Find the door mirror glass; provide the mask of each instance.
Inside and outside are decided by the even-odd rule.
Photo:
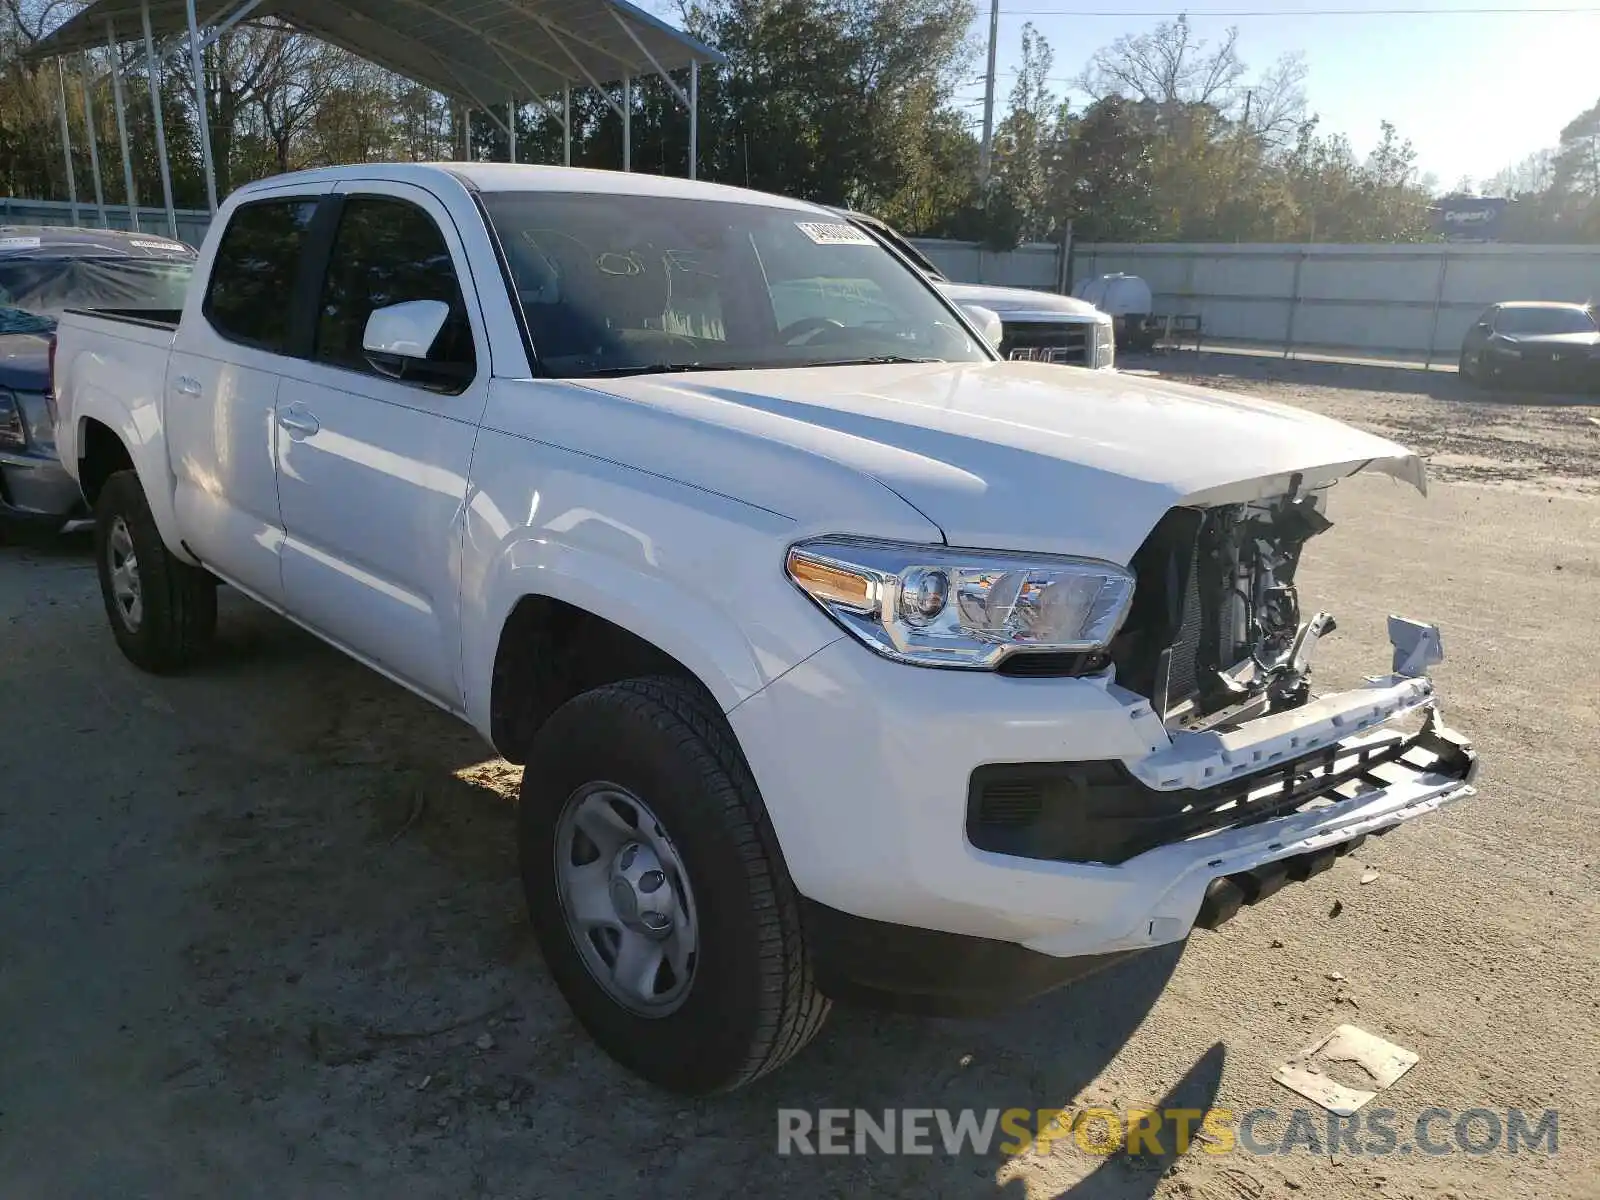
[[[992,310],[979,305],[962,303],[960,307],[991,347],[998,349],[1003,339],[1003,325],[1000,316]]]

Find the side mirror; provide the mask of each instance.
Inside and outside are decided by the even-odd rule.
[[[418,300],[398,303],[374,310],[368,318],[363,337],[363,351],[371,365],[382,374],[395,378],[405,377],[408,367],[419,367],[424,363],[449,318],[449,304],[435,300]]]
[[[1003,325],[1000,316],[992,310],[975,304],[964,303],[959,306],[991,347],[998,349],[1003,339]]]

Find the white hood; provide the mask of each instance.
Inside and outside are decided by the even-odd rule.
[[[1331,482],[1369,466],[1424,488],[1423,463],[1403,447],[1330,419],[1273,403],[1153,379],[1019,362],[984,362],[693,373],[589,381],[565,390],[566,403],[543,408],[541,437],[784,513],[810,532],[854,510],[839,503],[837,480],[857,475],[880,482],[940,528],[950,545],[1077,554],[1126,563],[1165,511],[1178,504],[1220,503],[1283,493],[1299,474],[1303,488]],[[864,512],[858,525],[828,532],[881,535]]]
[[[976,304],[990,309],[1005,319],[1061,320],[1110,322],[1110,318],[1087,301],[1057,294],[1025,289],[937,281],[937,286],[947,297],[959,303]]]

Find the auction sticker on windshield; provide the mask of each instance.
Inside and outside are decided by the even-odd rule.
[[[817,245],[865,245],[870,246],[874,244],[869,235],[846,223],[830,223],[796,222],[796,227]]]

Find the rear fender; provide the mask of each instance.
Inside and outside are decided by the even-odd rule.
[[[156,524],[169,551],[186,563],[200,565],[181,543],[174,506],[175,482],[167,460],[158,406],[149,402],[131,407],[98,376],[92,353],[79,355],[70,398],[71,421],[59,431],[58,449],[65,467],[78,481],[88,422],[95,421],[110,429],[124,445],[137,473]]]

